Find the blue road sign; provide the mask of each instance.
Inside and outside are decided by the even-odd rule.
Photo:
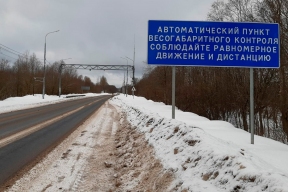
[[[265,68],[280,68],[280,54],[279,24],[257,23],[220,22],[181,21],[166,21],[150,20],[148,23],[148,64],[157,65],[186,66],[206,66],[229,67]]]

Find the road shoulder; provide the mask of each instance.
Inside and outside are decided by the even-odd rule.
[[[164,171],[162,166],[159,160],[155,159],[153,149],[146,141],[144,135],[133,129],[127,120],[124,113],[108,102],[106,102],[98,111],[50,153],[40,162],[28,172],[11,187],[6,191],[167,191],[173,179],[173,172]]]

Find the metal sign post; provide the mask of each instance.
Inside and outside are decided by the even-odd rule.
[[[176,74],[175,70],[176,72],[175,68],[177,67],[173,66],[172,69],[172,119],[175,119],[175,77],[176,75],[175,72]]]
[[[253,68],[250,68],[250,123],[251,139],[251,144],[254,144],[254,76],[253,72],[254,74]]]
[[[254,91],[253,68],[280,68],[280,51],[279,28],[279,24],[273,23],[258,23],[224,22],[186,21],[150,20],[148,23],[148,56],[147,63],[153,65],[172,66],[172,118],[175,118],[175,66],[200,66],[223,67],[233,67],[250,68],[250,115],[251,143],[254,144]]]
[[[132,90],[133,100],[134,98],[134,93],[136,90],[134,86],[133,85]]]

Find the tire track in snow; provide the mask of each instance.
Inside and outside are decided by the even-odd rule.
[[[115,162],[112,158],[108,153],[114,149],[114,139],[113,130],[117,129],[115,118],[117,114],[111,105],[106,103],[105,110],[105,122],[102,127],[99,135],[97,135],[96,144],[93,151],[91,156],[88,160],[89,163],[87,165],[83,175],[81,184],[77,190],[81,192],[94,191],[107,191],[113,187],[113,176],[114,170],[112,169],[110,170],[105,167],[105,163],[109,163],[113,164],[113,160]]]
[[[101,137],[103,130],[106,126],[107,119],[106,117],[108,116],[107,111],[107,104],[106,102],[103,109],[103,115],[101,115],[101,119],[99,123],[94,127],[96,130],[95,132],[91,133],[89,137],[93,138],[93,142],[91,143],[90,144],[91,149],[95,148],[95,147],[101,138]],[[75,180],[72,187],[69,189],[72,191],[86,191],[85,188],[86,190],[85,184],[83,187],[83,182],[85,182],[85,172],[87,165],[87,160],[92,158],[90,157],[94,155],[93,154],[94,150],[91,150],[91,153],[85,158],[86,160],[85,164],[82,167],[79,171]]]

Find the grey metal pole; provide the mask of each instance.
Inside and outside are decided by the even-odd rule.
[[[132,69],[133,73],[133,77],[132,82],[133,88],[135,83],[135,81],[134,83],[135,79],[135,67],[133,65],[133,71]]]
[[[126,58],[121,57],[121,58],[126,60],[127,62],[127,76],[126,85],[125,82],[125,72],[124,75],[124,92],[125,90],[126,88],[126,98],[127,96],[127,91],[128,77],[128,59],[131,59],[126,57]]]
[[[42,97],[44,100],[45,90],[45,85],[46,71],[46,65],[45,67],[46,61],[46,39],[47,35],[51,34],[52,33],[59,32],[59,30],[51,32],[50,32],[46,34],[45,38],[44,53],[44,70],[43,85],[43,90]]]
[[[250,68],[250,122],[251,138],[251,144],[254,144],[254,79],[253,68]]]
[[[133,88],[135,84],[134,80],[135,82],[135,75],[134,77],[135,73],[135,42],[134,45],[134,53],[133,60],[126,56],[126,58],[132,61],[133,63],[132,69],[133,73],[132,82],[132,86]],[[134,100],[134,91],[132,91],[133,97]],[[127,64],[128,66],[128,61]]]
[[[135,48],[135,33],[134,35],[134,48],[133,61],[133,74],[132,85],[134,88],[134,79],[135,65],[135,51],[136,53]],[[134,98],[134,90],[133,92],[133,100]]]
[[[33,95],[34,97],[34,93],[35,81],[35,77],[33,77]]]
[[[61,82],[62,70],[62,66],[60,63],[59,72],[59,97],[61,97]]]
[[[122,86],[124,86],[123,90],[124,96],[126,92],[126,88],[125,90],[126,87],[125,85],[126,85],[125,81],[126,77],[125,70],[124,73],[124,85]]]
[[[134,78],[135,71],[135,67],[133,65],[133,76],[132,83],[132,87],[134,87],[134,83],[135,77]],[[134,91],[132,91],[133,98],[134,100]]]
[[[172,68],[172,119],[175,119],[175,72],[176,74],[175,69],[176,68],[174,65]]]
[[[43,79],[42,94],[42,99],[44,99],[45,91],[45,83],[46,69],[46,65],[45,67],[46,63],[46,38],[48,34],[45,36],[44,54],[44,72]]]
[[[127,64],[127,69],[126,82],[126,98],[127,96],[128,92],[127,94],[128,90],[127,88],[128,84],[127,86],[128,82],[128,66]],[[128,62],[128,61],[127,60],[127,62]]]

